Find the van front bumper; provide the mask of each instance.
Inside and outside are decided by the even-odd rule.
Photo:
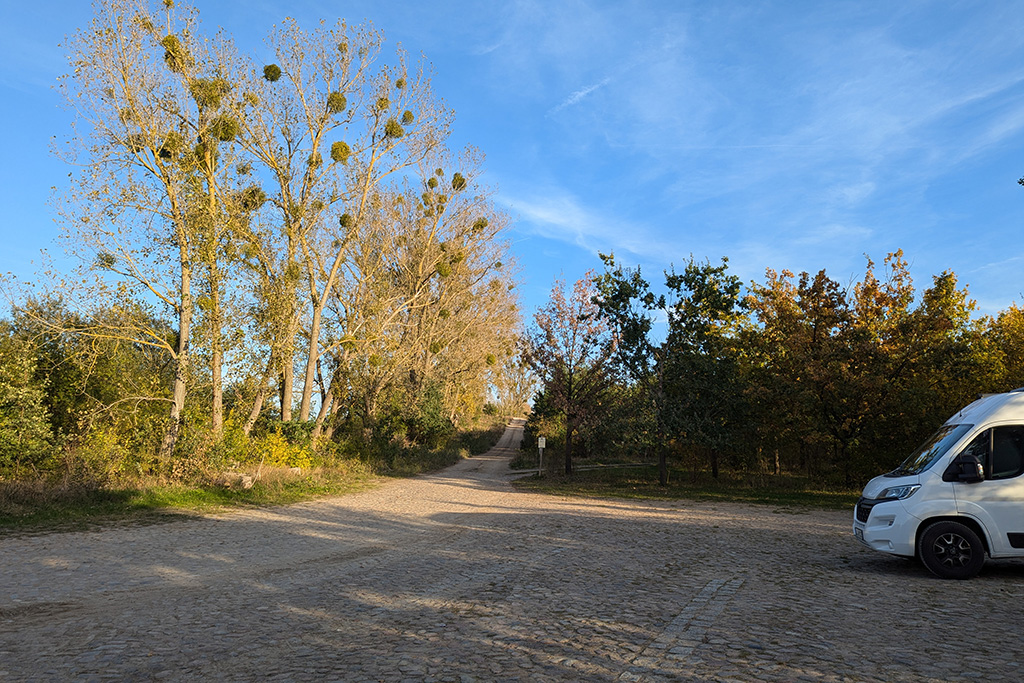
[[[919,520],[908,512],[900,500],[873,500],[862,498],[858,502],[854,512],[853,532],[858,541],[874,550],[900,556],[914,557],[916,534]]]

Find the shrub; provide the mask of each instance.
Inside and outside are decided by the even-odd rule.
[[[421,391],[417,399],[412,418],[409,425],[411,438],[418,443],[436,448],[447,440],[456,429],[445,413],[442,390],[437,384],[430,384]]]
[[[43,404],[44,386],[34,381],[36,358],[31,344],[3,335],[0,339],[0,467],[11,468],[16,472],[23,467],[38,468],[52,455],[54,438],[51,430],[48,412]]]
[[[313,465],[312,454],[308,448],[290,442],[282,433],[275,431],[254,442],[250,450],[249,463],[261,463],[271,466],[309,468]]]

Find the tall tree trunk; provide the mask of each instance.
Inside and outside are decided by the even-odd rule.
[[[311,408],[311,400],[319,352],[318,345],[323,309],[323,305],[318,302],[314,306],[312,322],[310,332],[309,353],[306,364],[299,416],[299,421],[308,421]]]
[[[666,486],[668,481],[667,454],[667,446],[663,443],[659,443],[658,448],[659,485]]]
[[[565,461],[565,474],[570,475],[573,473],[572,456],[573,428],[574,430],[573,422],[568,413],[566,416],[566,433],[564,453]]]
[[[224,416],[223,411],[223,392],[222,369],[222,352],[218,347],[213,350],[211,361],[212,383],[212,430],[215,436],[220,436],[223,429]]]
[[[844,440],[839,449],[839,459],[842,464],[845,485],[848,488],[852,487],[852,483],[851,460],[848,445]]]
[[[284,295],[286,299],[289,313],[284,332],[284,339],[279,341],[281,368],[281,385],[280,389],[281,411],[281,421],[286,422],[292,421],[292,407],[294,391],[294,370],[296,339],[299,330],[298,281],[289,275],[291,268],[299,265],[296,259],[299,247],[298,234],[302,228],[291,216],[291,212],[285,211],[285,232],[287,236],[286,257],[284,263]],[[282,197],[285,206],[290,206],[293,200],[287,178],[278,168],[278,180],[281,185]]]
[[[266,369],[263,375],[260,379],[254,403],[249,416],[243,426],[243,433],[247,436],[249,436],[262,410],[263,405],[266,398],[269,393],[270,385],[270,379],[273,375],[274,363],[274,355],[272,351]]]
[[[290,348],[283,351],[282,383],[281,388],[281,420],[287,422],[292,420],[292,399],[294,391],[293,387],[294,379],[294,369],[293,365],[294,361],[292,350]],[[294,339],[294,336],[289,334],[289,339]]]
[[[262,407],[266,397],[267,392],[265,382],[258,390],[254,403],[249,416],[243,426],[243,433],[247,436],[249,436],[262,410]]]
[[[321,408],[317,416],[314,427],[311,432],[311,439],[315,441],[322,433],[324,423],[331,411],[335,397],[333,391],[328,393],[327,398],[322,404]]]
[[[212,387],[211,426],[214,437],[220,437],[223,426],[223,385],[222,376],[223,354],[223,316],[221,308],[221,285],[223,274],[218,263],[218,249],[222,229],[224,225],[218,204],[217,165],[217,156],[213,153],[214,145],[205,133],[201,138],[206,153],[202,167],[205,175],[207,200],[206,207],[208,226],[207,243],[203,251],[208,281],[206,287],[210,302],[208,320],[208,333],[211,355],[211,383]]]
[[[321,406],[326,405],[328,398],[329,390],[323,378],[320,359],[318,357],[316,364],[316,379],[320,389]]]
[[[659,486],[666,486],[668,482],[667,451],[666,434],[667,434],[665,408],[664,377],[663,361],[656,352],[656,382],[654,398],[657,428],[658,450]]]
[[[223,429],[224,416],[223,411],[223,381],[222,372],[223,358],[221,324],[220,293],[218,284],[215,279],[211,287],[211,308],[210,325],[211,345],[212,415],[212,430],[215,436],[219,437]]]
[[[310,331],[309,347],[306,361],[305,382],[300,407],[300,420],[307,421],[309,417],[312,391],[319,353],[319,337],[323,312],[330,298],[346,253],[344,248],[338,250],[321,292],[317,288],[315,279],[311,272],[309,276],[310,300],[313,306],[313,316]],[[377,160],[377,152],[373,152],[364,171],[359,205],[355,215],[355,225],[358,225],[364,215],[371,188],[374,184],[373,175]]]
[[[159,456],[162,460],[169,460],[172,456],[180,433],[181,417],[184,408],[190,359],[190,345],[191,323],[193,312],[193,304],[191,292],[191,271],[182,246],[182,268],[180,288],[179,325],[179,337],[175,357],[175,373],[172,390],[172,400],[169,418],[169,423],[160,447]]]
[[[327,439],[331,438],[335,430],[336,421],[332,420],[325,430],[324,425],[328,416],[332,414],[334,405],[338,397],[336,392],[342,381],[342,375],[341,368],[347,366],[349,359],[349,350],[343,350],[341,359],[331,379],[330,387],[327,387],[322,399],[321,408],[317,416],[310,438],[315,439],[322,435]],[[320,380],[323,392],[324,383],[321,376]],[[318,363],[317,373],[320,377],[320,369]]]

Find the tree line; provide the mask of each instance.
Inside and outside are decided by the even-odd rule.
[[[880,269],[869,259],[863,278],[846,286],[827,275],[768,271],[763,282],[743,286],[727,264],[691,261],[655,285],[613,257],[568,290],[559,282],[524,334],[515,290],[516,264],[503,235],[511,219],[490,200],[480,151],[449,149],[453,114],[432,90],[429,69],[400,51],[386,59],[382,34],[368,25],[320,24],[308,30],[287,19],[267,35],[264,61],[243,53],[225,33],[205,33],[195,9],[167,0],[98,1],[93,22],[67,40],[70,71],[59,82],[76,125],[57,148],[73,170],[55,197],[66,250],[80,266],[71,273],[49,272],[27,287],[6,282],[13,312],[0,323],[0,478],[53,470],[184,474],[243,460],[296,465],[329,452],[390,452],[406,444],[434,447],[484,412],[514,414],[528,401],[539,377],[526,443],[543,433],[571,472],[574,457],[656,459],[664,483],[673,464],[697,473],[797,474],[823,484],[851,485],[893,465],[950,414],[978,394],[1024,385],[1024,319],[1017,306],[982,318],[955,274],[945,271],[919,292],[900,251],[887,256]]]
[[[266,63],[242,52],[225,33],[205,34],[195,9],[169,1],[105,0],[96,4],[94,20],[67,41],[70,72],[59,81],[76,126],[57,151],[71,164],[70,181],[55,196],[66,250],[80,265],[73,273],[51,273],[11,294],[14,312],[0,327],[0,466],[15,471],[44,468],[73,452],[111,460],[114,450],[144,454],[145,468],[176,467],[191,454],[213,453],[271,432],[299,442],[436,443],[482,411],[522,404],[522,365],[515,356],[519,322],[514,260],[503,237],[510,218],[493,204],[481,180],[483,155],[473,148],[454,153],[447,144],[454,116],[431,88],[429,69],[400,51],[385,60],[382,34],[371,27],[321,23],[309,30],[288,19],[272,29],[265,42]]]
[[[764,281],[744,287],[724,258],[717,264],[691,259],[681,271],[669,270],[656,288],[639,271],[603,254],[604,271],[589,273],[567,294],[563,283],[556,283],[549,303],[538,312],[528,334],[529,356],[543,383],[527,428],[528,440],[541,433],[562,452],[565,472],[571,472],[574,456],[657,460],[663,484],[671,465],[717,477],[722,469],[758,476],[791,474],[821,485],[853,486],[894,466],[956,410],[982,393],[1004,391],[1024,385],[1024,314],[1016,304],[994,316],[977,316],[976,304],[950,270],[933,277],[930,286],[916,290],[902,251],[887,255],[880,270],[869,258],[862,278],[846,287],[822,270],[815,274],[768,270]]]

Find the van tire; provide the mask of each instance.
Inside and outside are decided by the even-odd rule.
[[[962,580],[972,578],[980,572],[985,560],[985,551],[983,542],[971,528],[961,523],[950,521],[938,521],[925,528],[920,537],[918,548],[918,555],[921,561],[932,573],[941,578]]]

